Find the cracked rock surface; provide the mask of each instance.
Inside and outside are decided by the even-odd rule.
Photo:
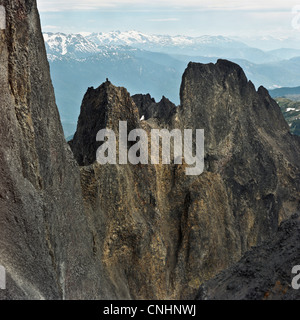
[[[7,270],[7,290],[0,290],[0,299],[193,299],[199,292],[199,286],[235,264],[250,248],[276,236],[279,224],[299,210],[300,190],[300,138],[291,134],[277,104],[262,87],[257,91],[239,66],[221,59],[215,64],[189,64],[183,76],[181,90],[181,104],[177,108],[164,97],[158,104],[148,96],[130,96],[126,89],[116,87],[108,81],[97,88],[89,88],[83,100],[76,133],[69,145],[65,142],[55,99],[35,0],[0,0],[6,11],[6,28],[0,32],[0,262]],[[118,125],[120,120],[128,122],[128,130],[142,128],[149,134],[152,128],[205,129],[205,172],[198,176],[186,176],[186,162],[180,165],[99,165],[96,161],[96,151],[99,146],[95,136],[100,129],[113,129],[118,137]],[[286,259],[287,248],[279,246],[282,259]]]

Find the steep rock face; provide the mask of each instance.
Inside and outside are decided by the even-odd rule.
[[[6,28],[0,31],[0,141],[0,168],[0,264],[6,268],[7,276],[7,290],[0,290],[0,299],[60,299],[114,297],[113,287],[103,282],[99,273],[101,266],[99,259],[93,252],[93,236],[84,212],[78,166],[64,138],[50,77],[48,64],[35,1],[11,1],[1,0],[0,4],[6,9]]]
[[[152,118],[156,119],[161,123],[165,125],[171,122],[173,117],[176,113],[176,106],[169,100],[163,96],[160,102],[156,103],[154,99],[148,94],[146,95],[139,94],[132,96],[132,98],[139,110],[140,118],[144,117],[145,120]]]
[[[132,98],[139,110],[139,113],[141,117],[144,116],[146,121],[147,120],[153,117],[151,112],[152,106],[156,104],[156,102],[154,98],[152,98],[150,94],[135,94],[137,95],[133,95]]]
[[[224,183],[218,178],[206,173],[194,181],[185,176],[185,165],[101,165],[94,163],[81,168],[81,179],[86,208],[93,222],[97,236],[95,240],[95,250],[101,251],[103,263],[108,271],[112,281],[119,289],[124,298],[144,299],[149,298],[163,299],[168,298],[186,298],[195,294],[203,278],[208,279],[215,274],[215,267],[211,268],[210,265],[216,264],[217,270],[221,270],[239,257],[235,242],[233,221],[224,202]],[[125,94],[124,88],[116,88],[108,82],[93,91],[100,98],[106,97],[100,104],[98,99],[84,100],[82,111],[85,105],[90,111],[100,106],[107,114],[101,118],[88,115],[89,127],[99,131],[103,126],[103,118],[108,123],[107,128],[117,128],[119,119],[134,123],[137,128],[142,128],[149,133],[154,124],[138,120],[135,103],[128,103],[129,93]],[[83,145],[77,132],[86,132],[79,120],[77,131],[71,145],[77,158],[81,159],[80,150],[92,150],[94,141],[92,136],[88,146]],[[207,210],[213,210],[217,214],[209,218],[203,214]],[[198,265],[199,259],[208,252],[212,255]],[[220,236],[209,240],[212,229]],[[118,103],[108,105],[106,101],[114,101]],[[222,261],[216,261],[219,255],[223,256]],[[88,90],[87,96],[94,97]],[[122,95],[123,100],[115,99]]]
[[[227,270],[223,271],[214,278],[208,281],[201,286],[196,299],[205,300],[300,300],[300,291],[293,288],[292,285],[293,278],[297,275],[292,273],[293,267],[299,265],[300,257],[300,223],[299,214],[295,214],[290,219],[283,222],[280,226],[278,232],[272,239],[259,246],[252,249],[236,264]]]
[[[96,89],[90,88],[83,101],[77,131],[71,144],[77,162],[81,165],[80,171],[64,138],[55,102],[35,1],[16,1],[0,0],[0,4],[5,6],[7,19],[5,30],[0,30],[0,109],[1,113],[0,126],[0,231],[0,262],[7,270],[7,290],[0,290],[0,299],[15,299],[19,298],[42,299],[152,298],[194,298],[200,285],[239,260],[244,252],[275,233],[278,222],[292,213],[299,205],[299,139],[291,135],[278,107],[262,87],[257,92],[238,66],[221,60],[215,65],[190,64],[184,74],[181,92],[181,105],[175,112],[172,104],[164,98],[158,105],[149,104],[149,116],[156,121],[140,121],[141,100],[149,101],[149,96],[133,101],[125,88],[116,88],[108,81]],[[118,120],[128,120],[128,130],[142,128],[149,134],[152,128],[163,127],[205,129],[206,143],[206,171],[200,176],[185,176],[186,165],[100,165],[95,162],[97,148],[96,135],[99,130],[105,128],[113,129],[118,136]]]
[[[138,110],[134,103],[128,94],[127,90],[123,88],[118,89],[111,85],[112,84],[108,81],[104,83],[97,89],[89,88],[86,93],[83,100],[76,133],[75,132],[74,138],[70,143],[76,159],[79,165],[89,165],[95,162],[96,158],[96,154],[95,150],[99,147],[100,143],[96,141],[96,136],[99,130],[107,128],[118,132],[119,121],[127,121],[128,131],[139,128],[139,115]]]
[[[199,285],[236,261],[252,246],[260,243],[275,233],[279,222],[297,209],[300,197],[299,174],[299,139],[291,134],[278,106],[263,87],[257,92],[252,84],[248,82],[241,68],[233,63],[221,60],[215,65],[190,64],[184,74],[181,91],[181,104],[169,121],[140,121],[136,114],[136,105],[145,116],[149,108],[149,117],[152,117],[153,102],[150,96],[134,96],[135,103],[131,102],[129,94],[109,83],[102,85],[91,94],[87,92],[81,112],[91,122],[86,126],[84,121],[79,121],[77,131],[71,146],[77,159],[83,159],[90,153],[95,160],[96,150],[94,142],[96,134],[106,123],[108,128],[117,128],[119,119],[126,120],[147,131],[149,136],[151,128],[180,128],[205,129],[205,144],[206,170],[201,176],[185,176],[186,165],[100,165],[91,161],[81,168],[81,178],[86,208],[95,226],[96,246],[102,254],[103,263],[112,281],[126,298],[186,298],[195,296]],[[90,141],[83,142],[82,132],[92,132],[88,128],[94,128]],[[101,106],[101,117],[95,117],[91,112]],[[118,101],[114,105],[107,101]]]
[[[178,111],[177,124],[183,127],[203,128],[205,132],[205,147],[206,169],[214,174],[221,176],[226,186],[227,198],[236,223],[238,227],[243,251],[271,235],[276,229],[279,222],[288,217],[299,208],[300,190],[300,178],[299,174],[300,154],[299,138],[290,134],[288,126],[277,104],[269,95],[266,89],[260,87],[257,92],[251,82],[247,80],[243,70],[237,65],[224,60],[220,60],[215,64],[206,65],[190,63],[183,76],[181,91],[181,105]]]

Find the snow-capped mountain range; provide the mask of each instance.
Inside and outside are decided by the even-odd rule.
[[[211,36],[191,37],[179,35],[175,36],[165,35],[150,35],[136,31],[129,31],[125,32],[117,31],[105,33],[93,33],[87,36],[86,38],[99,45],[117,45],[140,46],[153,46],[168,47],[174,46],[185,47],[190,46],[201,45],[235,47],[246,47],[246,45],[240,42],[226,37],[220,36]]]
[[[99,53],[104,53],[113,49],[124,47],[131,47],[144,50],[165,52],[170,53],[203,54],[209,56],[213,56],[215,51],[222,49],[227,50],[232,50],[237,49],[244,50],[249,47],[242,42],[221,36],[205,36],[197,37],[160,35],[150,35],[135,31],[124,32],[116,31],[107,33],[75,34],[53,33],[43,33],[49,59],[52,60],[67,55],[76,58],[82,58]]]
[[[151,35],[136,31],[128,31],[124,32],[118,31],[111,32],[107,32],[76,34],[53,33],[45,32],[44,37],[49,59],[50,61],[64,57],[79,59],[83,59],[99,53],[103,55],[111,54],[112,51],[116,53],[120,51],[135,49],[173,54],[208,57],[220,57],[230,59],[242,59],[254,63],[268,63],[300,56],[300,49],[287,48],[270,51],[264,51],[254,47],[249,46],[239,39],[220,36],[208,36],[192,37],[179,35],[175,36],[165,35]],[[266,42],[276,40],[272,38],[271,40],[265,39]]]
[[[50,64],[51,74],[64,129],[67,136],[74,133],[79,113],[79,109],[82,98],[87,88],[91,86],[99,86],[107,77],[116,85],[123,86],[127,88],[131,94],[140,93],[150,93],[158,102],[162,95],[179,105],[179,91],[182,75],[189,61],[205,63],[215,62],[219,58],[227,59],[237,63],[243,68],[247,76],[257,87],[263,85],[268,89],[278,87],[294,87],[299,86],[300,62],[300,52],[295,49],[281,49],[270,52],[263,51],[246,45],[241,41],[221,36],[204,36],[195,38],[183,36],[149,35],[137,31],[121,32],[117,31],[106,33],[78,34],[50,33],[44,33],[45,43]]]
[[[49,53],[56,55],[64,55],[72,53],[94,54],[100,51],[97,46],[86,38],[79,34],[71,34],[67,35],[62,33],[58,33],[54,34],[50,33],[45,33],[43,34],[48,54]]]

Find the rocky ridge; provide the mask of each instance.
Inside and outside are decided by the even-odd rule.
[[[0,184],[0,261],[7,271],[7,290],[0,290],[0,299],[181,299],[194,298],[199,290],[199,286],[236,262],[252,247],[260,244],[276,234],[280,222],[299,210],[300,190],[300,138],[291,134],[277,104],[262,87],[257,91],[239,66],[222,59],[215,64],[189,64],[183,76],[181,90],[181,104],[177,109],[166,98],[157,104],[148,96],[131,97],[126,89],[113,86],[109,80],[96,89],[89,88],[83,100],[76,134],[70,144],[73,154],[64,138],[56,105],[35,1],[14,1],[0,0],[7,13],[6,30],[0,30],[1,74],[0,79],[1,101],[0,150],[1,175]],[[120,120],[128,121],[128,130],[142,127],[148,134],[152,128],[205,129],[205,172],[198,176],[185,176],[186,164],[178,165],[100,165],[95,161],[97,148],[96,135],[101,128],[113,129],[118,136],[118,124]],[[146,121],[140,121],[142,116],[148,116]]]
[[[167,126],[169,124],[176,112],[176,107],[170,100],[163,96],[160,102],[156,103],[154,99],[148,94],[146,95],[138,94],[131,97],[139,110],[139,113],[144,120],[155,119],[163,126]]]
[[[84,99],[76,133],[71,145],[76,158],[81,159],[87,154],[97,154],[93,139],[82,141],[87,137],[95,137],[96,132],[104,127],[117,130],[118,121],[126,119],[136,127],[145,129],[149,135],[152,128],[205,128],[206,170],[201,176],[191,177],[185,175],[185,165],[164,166],[160,165],[107,165],[103,166],[90,162],[81,169],[83,190],[88,190],[85,199],[90,215],[105,222],[100,226],[98,242],[102,246],[103,260],[110,271],[114,283],[127,283],[126,290],[129,297],[136,299],[186,298],[195,296],[199,285],[240,259],[243,254],[253,246],[261,243],[276,233],[279,223],[299,208],[300,189],[299,180],[299,138],[291,134],[277,104],[263,87],[257,91],[239,66],[225,60],[220,60],[215,64],[200,64],[190,63],[183,76],[181,91],[181,104],[176,110],[169,104],[157,103],[149,96],[133,96],[134,104],[125,89],[114,87],[109,81],[96,89],[89,89]],[[87,127],[81,119],[89,119]],[[169,114],[168,120],[164,121],[164,114]],[[147,121],[139,121],[143,115]],[[103,116],[95,118],[95,113]],[[157,121],[157,113],[162,116]]]

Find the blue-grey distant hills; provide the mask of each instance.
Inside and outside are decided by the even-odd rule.
[[[271,90],[269,90],[270,94],[273,98],[281,97],[286,98],[297,101],[300,101],[300,86],[296,87],[284,87]]]
[[[82,98],[87,88],[92,86],[97,87],[107,78],[117,85],[126,87],[132,95],[139,93],[150,93],[156,100],[160,100],[163,95],[175,103],[179,105],[179,89],[182,75],[189,61],[206,63],[211,62],[216,62],[218,58],[226,58],[239,64],[245,71],[248,77],[257,87],[263,85],[269,89],[280,87],[295,87],[300,85],[300,52],[296,49],[278,49],[271,51],[265,51],[251,47],[241,41],[221,36],[204,36],[195,38],[182,36],[148,35],[136,31],[122,32],[117,31],[106,33],[96,33],[85,35],[78,34],[44,33],[44,37],[50,65],[53,83],[56,93],[56,97],[66,136],[72,135],[75,131]]]

